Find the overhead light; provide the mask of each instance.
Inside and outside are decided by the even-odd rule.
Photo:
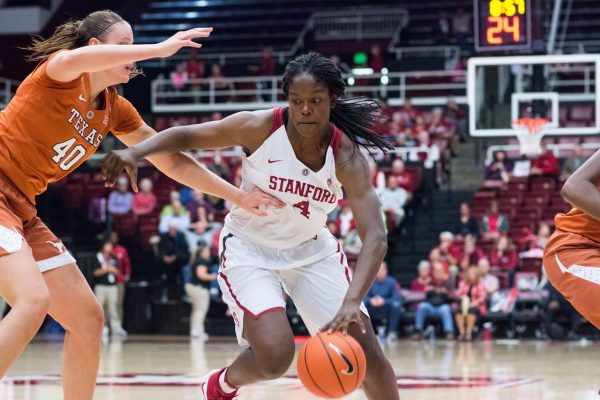
[[[384,67],[381,69],[381,73],[384,75],[387,75],[389,72],[388,68]]]
[[[386,85],[389,83],[389,77],[386,75],[385,75],[380,78],[381,84]]]
[[[371,68],[354,68],[353,67],[352,72],[354,75],[369,75],[373,74],[373,69]]]
[[[355,79],[353,77],[349,77],[347,81],[349,86],[353,86],[355,83]]]

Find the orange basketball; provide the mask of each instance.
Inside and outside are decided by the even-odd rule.
[[[339,398],[349,394],[359,387],[362,383],[366,372],[366,360],[364,352],[360,345],[353,337],[336,332],[332,334],[323,332],[311,338],[304,344],[299,353],[297,363],[298,376],[302,383],[311,393],[324,398]]]

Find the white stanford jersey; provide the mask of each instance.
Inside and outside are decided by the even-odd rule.
[[[286,132],[283,115],[284,108],[273,109],[273,122],[272,133],[252,155],[242,157],[242,177],[241,188],[248,192],[255,186],[286,203],[285,207],[278,209],[272,207],[268,209],[268,215],[263,217],[253,215],[235,205],[226,219],[225,224],[228,231],[241,238],[257,244],[280,249],[290,249],[321,234],[326,224],[327,215],[335,208],[343,194],[335,173],[335,157],[343,133],[333,125],[333,132],[324,165],[318,172],[314,172],[297,159]]]

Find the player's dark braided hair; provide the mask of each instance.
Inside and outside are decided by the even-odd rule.
[[[363,97],[357,97],[341,99],[345,92],[345,84],[340,71],[331,60],[317,53],[311,52],[300,56],[288,63],[282,80],[282,88],[285,95],[289,96],[289,87],[295,77],[304,73],[310,75],[318,82],[328,87],[330,94],[337,97],[337,104],[331,109],[330,121],[340,129],[358,146],[362,146],[370,152],[374,146],[384,151],[391,149],[385,138],[379,136],[374,129],[374,125],[381,112],[380,104],[376,100]]]

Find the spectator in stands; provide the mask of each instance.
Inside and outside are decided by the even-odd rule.
[[[434,29],[436,44],[443,45],[448,44],[451,34],[451,21],[446,12],[442,10],[438,13],[438,18],[435,24]]]
[[[446,117],[455,127],[459,137],[460,142],[465,142],[468,136],[467,125],[466,113],[463,107],[459,106],[450,96],[447,103],[445,107],[444,113]]]
[[[272,49],[271,47],[266,47],[262,49],[262,56],[260,68],[259,73],[262,76],[276,76],[276,65]],[[272,82],[268,80],[261,82],[261,89],[267,92],[263,94],[262,99],[265,101],[271,100],[276,102],[276,98],[271,98],[269,92],[272,87]]]
[[[143,215],[152,214],[156,210],[157,206],[157,199],[153,192],[153,185],[152,181],[148,178],[143,178],[140,182],[140,191],[134,195],[133,199],[132,208],[133,213],[138,216]]]
[[[369,67],[372,68],[374,73],[381,73],[382,69],[384,66],[384,61],[383,56],[381,53],[381,49],[379,45],[372,45],[370,49],[369,62]]]
[[[482,218],[482,223],[480,228],[481,236],[489,240],[489,238],[496,239],[501,236],[508,234],[509,228],[509,224],[507,216],[499,212],[497,199],[496,201],[495,199],[490,201],[489,209]]]
[[[471,208],[468,202],[462,202],[460,205],[460,214],[454,232],[458,237],[463,238],[469,235],[475,238],[477,238],[479,234],[479,227],[476,218],[473,217],[471,213]]]
[[[185,62],[181,62],[176,65],[175,71],[174,69],[170,74],[170,78],[171,84],[172,89],[177,92],[185,90],[189,80],[186,63]]]
[[[554,155],[552,151],[549,151],[545,145],[542,145],[542,152],[538,157],[531,159],[530,174],[532,176],[549,176],[558,178],[560,171],[559,164]]]
[[[211,72],[209,77],[214,87],[215,91],[215,102],[220,103],[227,102],[232,96],[231,94],[227,95],[220,95],[219,92],[228,91],[232,92],[234,90],[234,86],[232,82],[223,74],[220,64],[211,64]]]
[[[562,167],[560,179],[565,180],[572,174],[586,161],[586,157],[584,156],[581,144],[575,144],[573,150],[573,154],[569,157],[566,158]]]
[[[493,268],[497,268],[503,271],[511,271],[516,269],[518,265],[517,253],[510,238],[502,236],[496,239],[493,249],[490,251],[489,258],[490,263]]]
[[[133,201],[133,194],[129,189],[129,180],[124,176],[120,176],[117,181],[117,189],[112,191],[109,195],[107,205],[108,217],[107,225],[110,230],[115,216],[125,215],[131,212]]]
[[[161,234],[159,245],[159,256],[162,269],[161,274],[163,282],[163,299],[176,300],[180,300],[183,290],[182,273],[182,269],[188,262],[190,255],[186,238],[184,234],[178,230],[178,226],[175,221],[171,221],[168,225],[168,229],[166,233]]]
[[[457,12],[454,16],[452,20],[452,31],[457,44],[461,47],[461,50],[467,50],[467,40],[471,35],[471,28],[472,24],[470,20],[470,15],[464,12],[464,10],[462,7],[457,9]]]
[[[190,321],[190,336],[204,342],[209,339],[205,331],[205,318],[209,308],[210,302],[210,293],[211,283],[217,278],[217,274],[214,270],[215,263],[212,260],[210,246],[204,244],[198,248],[192,268],[190,282],[185,284],[185,291],[191,300],[192,306]]]
[[[416,139],[418,145],[422,144],[419,140],[419,134],[422,132],[428,132],[428,127],[423,116],[421,115],[417,115],[414,120],[414,124],[411,127],[411,136]]]
[[[476,266],[479,268],[479,274],[481,283],[485,289],[487,293],[489,299],[495,293],[497,293],[500,287],[500,285],[498,277],[490,273],[490,261],[486,258],[481,258]]]
[[[582,320],[580,315],[567,299],[554,288],[554,287],[549,281],[543,288],[549,292],[548,300],[544,315],[544,329],[547,335],[552,339],[557,340],[564,339],[575,340],[579,339],[576,331]],[[569,331],[565,334],[561,321],[566,319]]]
[[[422,131],[418,134],[418,151],[410,153],[410,161],[424,161],[424,168],[432,168],[435,163],[439,161],[441,156],[439,146],[431,142],[429,134],[426,130]]]
[[[221,151],[215,149],[214,153],[212,163],[207,166],[208,169],[213,172],[220,177],[226,180],[229,180],[231,175],[231,170],[229,166],[225,163],[222,156]]]
[[[199,243],[212,243],[215,233],[219,231],[224,226],[220,223],[214,221],[214,215],[209,215],[206,208],[199,206],[196,210],[196,218],[190,225],[190,231],[186,232],[187,237],[190,250],[193,254],[197,251]]]
[[[494,152],[493,159],[491,164],[487,167],[486,172],[486,180],[493,180],[502,181],[507,184],[510,178],[510,174],[513,169],[512,161],[507,160],[507,155],[505,151],[501,150]]]
[[[551,232],[550,226],[545,223],[541,223],[536,234],[531,233],[525,236],[522,240],[522,249],[524,250],[519,253],[519,258],[543,258],[543,251],[545,247]]]
[[[450,122],[444,115],[444,110],[440,107],[434,107],[432,114],[432,119],[428,126],[428,130],[431,136],[441,138],[447,139],[451,138],[454,134],[455,128]]]
[[[368,161],[368,166],[371,174],[372,180],[373,185],[377,193],[379,193],[385,188],[386,182],[385,175],[378,167],[375,161],[371,157]]]
[[[431,284],[426,287],[426,299],[418,305],[415,317],[415,324],[416,332],[412,338],[416,340],[423,338],[423,331],[425,322],[428,316],[437,316],[441,318],[444,332],[447,340],[453,340],[454,336],[454,330],[451,306],[450,307],[452,289],[450,285],[445,271],[443,267],[440,263],[433,263],[432,279]]]
[[[119,313],[117,308],[118,302],[118,289],[116,285],[120,273],[117,265],[118,261],[113,255],[113,244],[109,241],[105,241],[101,246],[96,258],[97,262],[96,266],[93,271],[94,279],[95,283],[94,292],[100,304],[103,308],[106,319],[109,323],[111,335],[116,336],[126,336],[126,333],[121,326],[119,320]],[[104,328],[104,335],[108,335],[108,328]]]
[[[337,218],[336,223],[338,226],[338,230],[342,238],[345,238],[350,231],[356,227],[352,211],[348,202],[349,201],[344,201],[341,206],[341,210]]]
[[[412,106],[412,102],[411,98],[406,97],[404,101],[402,108],[398,111],[401,113],[403,125],[406,128],[411,128],[415,123],[416,117],[420,115],[420,111]]]
[[[205,71],[205,67],[203,62],[197,58],[197,48],[189,48],[188,53],[188,58],[185,62],[186,70],[190,84],[190,89],[195,92],[192,96],[195,103],[200,102],[201,94],[201,86],[198,80],[204,77]]]
[[[119,273],[117,276],[117,288],[118,292],[117,309],[119,324],[122,328],[123,325],[124,301],[126,286],[130,279],[132,274],[131,263],[127,249],[119,243],[119,237],[117,231],[112,231],[109,235],[108,240],[112,243],[113,247],[112,256],[117,259],[117,266]],[[128,334],[124,331],[119,333],[122,337]]]
[[[462,248],[459,248],[456,257],[457,263],[460,269],[464,273],[471,265],[477,265],[480,259],[485,257],[483,251],[477,246],[477,242],[475,238],[469,235],[464,238],[464,243]]]
[[[392,163],[392,167],[391,174],[397,178],[398,186],[406,190],[409,199],[412,198],[412,192],[415,190],[416,182],[413,182],[413,178],[411,174],[405,169],[405,165],[404,161],[400,158],[396,158]]]
[[[170,203],[164,207],[160,214],[159,231],[161,233],[166,233],[169,229],[170,224],[174,223],[179,231],[186,232],[190,225],[190,217],[188,212],[182,204],[180,200],[179,192],[173,191],[170,194]]]
[[[411,283],[411,290],[416,291],[421,291],[425,292],[426,288],[431,284],[431,269],[430,262],[426,260],[421,260],[418,265],[418,275]]]
[[[459,282],[459,286],[457,290],[456,296],[459,300],[459,304],[455,309],[455,320],[459,333],[459,340],[471,341],[474,328],[476,321],[487,313],[487,292],[480,280],[480,273],[477,266],[470,266],[464,276],[464,279]]]
[[[435,265],[437,263],[441,264],[446,274],[448,280],[450,277],[450,267],[451,267],[448,259],[446,258],[442,258],[440,251],[437,247],[432,248],[429,253],[429,258],[428,258],[431,266]]]
[[[387,179],[387,185],[379,194],[382,210],[387,214],[388,218],[392,217],[394,227],[398,228],[404,219],[405,215],[404,207],[408,200],[408,195],[405,189],[399,187],[397,178],[393,175],[389,175]]]
[[[339,56],[334,54],[330,56],[330,59],[334,64],[341,72],[343,74],[349,74],[352,72],[350,67],[349,67],[347,63],[343,62]]]
[[[502,236],[497,238],[494,247],[489,254],[489,259],[491,266],[494,270],[498,270],[508,274],[509,286],[513,286],[515,272],[518,266],[518,260],[517,251],[514,247],[511,240],[507,237]]]
[[[192,199],[185,206],[189,213],[192,223],[197,221],[199,208],[204,208],[208,221],[210,222],[214,221],[216,211],[212,203],[206,200],[204,193],[199,191],[193,190],[192,193]]]
[[[453,247],[454,243],[454,236],[451,232],[445,231],[440,233],[439,238],[439,243],[436,248],[438,252],[439,256],[439,261],[443,263],[446,271],[449,277],[449,280],[453,288],[455,286],[456,278],[458,271],[457,261],[454,255]]]
[[[386,262],[383,261],[364,302],[370,314],[373,318],[386,320],[385,335],[389,341],[395,341],[398,336],[398,329],[401,313],[401,300],[399,290],[399,285],[395,278],[388,275],[388,268]]]
[[[544,222],[543,222],[539,224],[539,225],[537,233],[537,244],[540,248],[544,249],[546,246],[548,240],[552,232],[550,225]]]

